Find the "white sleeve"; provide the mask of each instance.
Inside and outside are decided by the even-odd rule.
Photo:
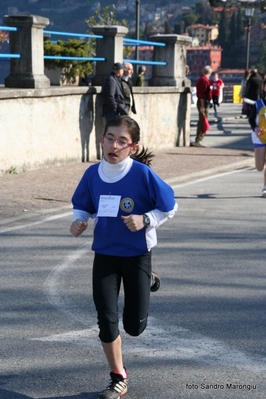
[[[78,219],[82,221],[87,222],[89,218],[95,219],[96,214],[91,214],[85,211],[80,210],[76,209],[73,209],[73,213],[72,222],[73,222]]]
[[[173,209],[171,211],[167,212],[163,212],[157,209],[155,209],[146,213],[149,217],[150,219],[150,223],[149,227],[152,227],[157,228],[175,215],[178,209],[178,205],[176,202],[175,205]]]

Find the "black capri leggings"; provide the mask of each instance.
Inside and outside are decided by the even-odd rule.
[[[133,336],[138,336],[145,330],[147,323],[150,294],[151,264],[151,251],[143,255],[132,257],[119,257],[99,254],[95,253],[93,268],[93,297],[97,312],[98,319],[98,323],[100,330],[99,337],[102,342],[108,343],[112,342],[118,337],[119,333],[118,299],[122,278],[124,287],[124,298],[123,321],[124,328],[127,333]]]

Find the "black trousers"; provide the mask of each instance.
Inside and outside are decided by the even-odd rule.
[[[151,251],[143,255],[132,257],[120,257],[104,255],[95,253],[93,268],[93,297],[97,312],[99,329],[100,329],[99,337],[102,342],[109,343],[114,341],[119,336],[119,329],[118,298],[121,286],[123,280],[124,292],[123,324],[126,332],[133,336],[138,336],[145,330],[147,323],[150,295],[151,265]]]
[[[214,95],[212,96],[214,111],[217,112],[217,107],[216,109],[217,105],[219,108],[219,97]]]

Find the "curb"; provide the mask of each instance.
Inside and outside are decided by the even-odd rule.
[[[249,168],[253,166],[254,168],[254,159],[252,158],[253,159],[249,159],[242,161],[231,163],[232,164],[223,165],[213,168],[204,170],[175,178],[166,179],[165,181],[170,185],[177,185],[185,182],[202,178],[229,171],[233,170],[244,169]]]

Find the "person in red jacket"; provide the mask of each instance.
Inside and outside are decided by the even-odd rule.
[[[208,114],[209,106],[211,98],[211,83],[210,78],[212,71],[212,67],[207,65],[203,69],[201,77],[197,80],[196,84],[197,100],[197,107],[199,116],[195,141],[192,145],[195,146],[202,146],[201,142],[203,139],[206,132],[204,129],[204,115],[208,119]]]
[[[211,79],[212,92],[211,92],[213,103],[213,104],[215,115],[217,115],[217,105],[219,108],[219,100],[221,92],[221,91],[224,87],[224,83],[222,79],[220,79],[217,72],[216,71],[213,75],[213,79]]]

